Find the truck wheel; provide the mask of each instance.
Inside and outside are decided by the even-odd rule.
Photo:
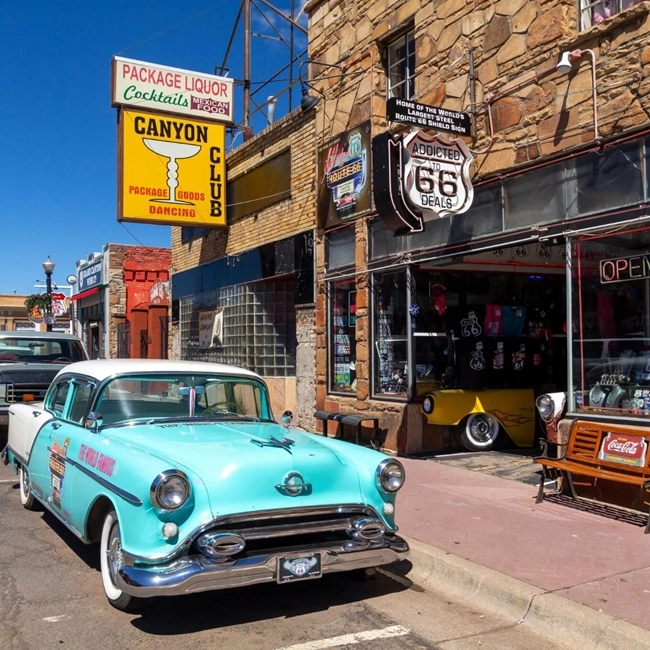
[[[493,449],[500,432],[500,426],[498,421],[493,417],[485,413],[472,413],[461,426],[460,435],[463,446],[470,451],[487,451]]]
[[[28,470],[27,470],[21,465],[18,472],[19,476],[19,490],[21,503],[25,509],[32,511],[38,510],[38,506],[34,497],[31,491],[31,483]]]
[[[100,559],[102,582],[107,599],[112,606],[121,611],[131,611],[139,604],[137,598],[125,593],[116,586],[116,577],[123,562],[120,529],[119,523],[115,511],[110,511],[105,518],[102,530],[100,545]]]

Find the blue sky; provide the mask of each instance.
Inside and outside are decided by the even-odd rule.
[[[0,293],[33,293],[35,283],[45,281],[41,263],[49,256],[57,264],[52,278],[56,284],[66,284],[66,277],[76,271],[76,262],[110,242],[170,247],[171,227],[118,222],[116,211],[117,110],[110,106],[110,65],[113,55],[210,73],[222,63],[240,5],[239,0],[58,0],[24,0],[4,4],[0,21],[0,75],[4,89],[0,103]],[[253,90],[288,63],[289,52],[269,23],[287,36],[287,23],[266,8],[264,14],[252,9],[252,27],[253,37],[251,62]],[[231,78],[243,78],[243,48],[240,27],[228,60]],[[286,80],[260,91],[259,103],[286,85]],[[235,88],[235,120],[241,122],[241,89]],[[251,121],[256,133],[266,125],[263,110]],[[273,5],[288,15],[291,0],[273,0]],[[306,49],[306,39],[295,30],[295,51]],[[275,116],[284,114],[287,108],[284,94]],[[294,87],[293,108],[300,102],[300,86]],[[300,13],[303,0],[294,0],[295,13]],[[288,79],[287,71],[279,79]]]

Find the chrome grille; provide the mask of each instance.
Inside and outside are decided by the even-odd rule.
[[[340,506],[270,511],[231,516],[214,521],[211,526],[207,526],[200,532],[212,534],[227,533],[238,536],[245,541],[245,553],[308,549],[312,547],[321,547],[334,546],[350,542],[367,543],[371,540],[380,540],[386,532],[384,524],[373,509],[361,506]]]
[[[24,395],[29,394],[34,395],[35,401],[42,401],[50,384],[48,383],[13,383],[8,385],[7,390],[7,402],[11,403],[22,402]]]

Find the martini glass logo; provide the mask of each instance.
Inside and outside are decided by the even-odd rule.
[[[196,155],[201,149],[200,145],[182,143],[167,141],[155,140],[147,138],[143,138],[143,142],[148,149],[155,153],[168,159],[167,168],[167,185],[169,189],[169,198],[165,199],[156,198],[149,200],[153,202],[168,203],[190,205],[194,205],[194,202],[181,200],[176,198],[176,190],[179,185],[178,178],[178,171],[179,167],[177,160],[190,158]]]

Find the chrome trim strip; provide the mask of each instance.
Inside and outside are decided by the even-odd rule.
[[[68,463],[85,474],[110,491],[129,503],[138,507],[143,505],[143,503],[138,497],[106,480],[102,477],[91,471],[87,468],[69,457],[65,456],[61,456],[57,454],[64,462]],[[48,452],[52,453],[51,447],[48,447]]]
[[[269,539],[286,536],[288,534],[297,535],[326,532],[347,531],[351,531],[355,530],[352,517],[348,519],[328,522],[313,522],[296,525],[290,524],[260,528],[235,528],[235,533],[243,537],[248,541],[264,539]]]
[[[239,522],[246,522],[252,519],[259,520],[266,520],[295,518],[305,516],[332,515],[365,515],[382,520],[375,509],[370,506],[359,504],[346,504],[337,506],[316,506],[300,508],[287,508],[253,512],[239,513],[215,518],[191,531],[183,540],[179,542],[174,550],[164,556],[150,557],[129,554],[123,547],[123,556],[131,561],[146,564],[151,564],[170,561],[186,552],[189,547],[198,536],[213,527],[223,528],[235,525]],[[396,533],[398,528],[393,528],[389,533]]]
[[[230,588],[275,581],[279,557],[292,559],[320,554],[323,574],[367,568],[372,568],[401,560],[408,556],[409,550],[407,542],[398,536],[393,536],[376,543],[367,542],[359,544],[352,541],[345,544],[327,546],[247,557],[227,563],[212,561],[199,555],[169,563],[153,566],[122,566],[116,580],[118,588],[128,594],[139,597],[167,596]]]

